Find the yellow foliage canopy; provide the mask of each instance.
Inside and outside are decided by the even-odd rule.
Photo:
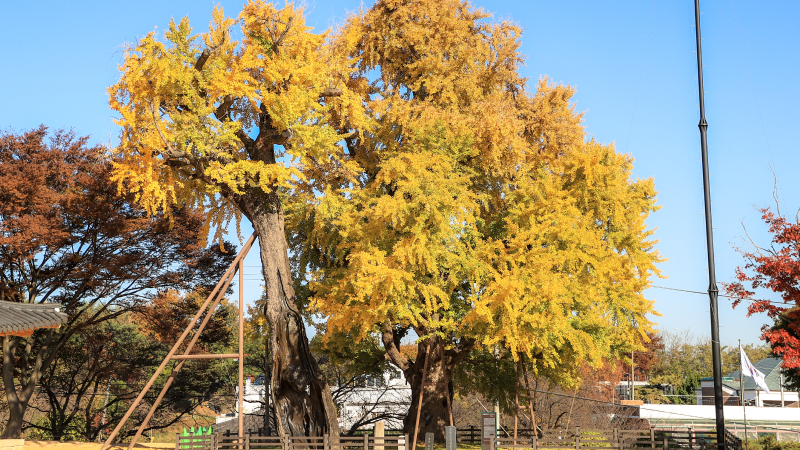
[[[570,102],[574,89],[542,79],[531,93],[517,71],[523,59],[518,51],[521,29],[509,22],[489,23],[488,14],[460,0],[402,2],[384,0],[350,18],[337,39],[339,48],[348,48],[357,70],[348,87],[361,94],[373,123],[364,129],[342,120],[348,154],[362,170],[352,180],[327,187],[321,195],[294,199],[289,222],[298,272],[313,270],[310,292],[313,308],[328,318],[328,329],[362,338],[391,329],[413,329],[423,340],[437,335],[452,343],[462,338],[488,348],[503,346],[515,356],[526,353],[542,370],[561,366],[566,377],[574,374],[577,360],[596,364],[622,350],[636,348],[652,325],[653,303],[641,294],[658,272],[655,265],[660,259],[644,220],[656,208],[653,180],[631,180],[632,158],[587,138],[580,117]]]
[[[194,36],[187,17],[178,22],[171,21],[162,41],[152,32],[126,51],[119,81],[109,89],[111,108],[121,115],[117,122],[123,129],[118,152],[125,158],[115,165],[115,179],[122,190],[136,193],[138,201],[151,213],[161,210],[169,212],[175,204],[186,204],[211,211],[209,226],[214,226],[219,234],[231,218],[239,219],[241,212],[229,201],[252,188],[268,193],[280,188],[314,189],[330,174],[317,169],[321,165],[335,166],[340,174],[350,172],[350,163],[344,159],[336,129],[326,123],[332,112],[359,125],[360,101],[344,84],[349,75],[346,59],[325,43],[327,34],[314,35],[304,23],[302,9],[289,4],[280,9],[269,3],[253,0],[248,2],[236,20],[225,16],[221,7],[215,8],[209,31]],[[233,40],[237,22],[240,26],[241,41]]]

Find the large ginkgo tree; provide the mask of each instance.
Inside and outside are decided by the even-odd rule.
[[[412,433],[421,412],[420,431],[442,435],[453,390],[450,374],[455,366],[477,348],[525,359],[534,372],[565,384],[574,383],[581,361],[595,365],[638,346],[652,325],[653,302],[643,297],[660,257],[644,221],[656,207],[653,180],[631,180],[632,158],[589,138],[571,101],[574,89],[542,79],[532,90],[518,72],[523,59],[518,49],[522,30],[511,22],[491,22],[488,14],[461,0],[380,1],[348,19],[337,38],[338,48],[347,50],[354,72],[346,87],[360,94],[371,122],[357,123],[333,114],[345,142],[348,160],[357,162],[358,176],[329,183],[323,190],[292,195],[288,225],[297,276],[308,280],[303,291],[312,309],[327,318],[326,329],[332,345],[347,339],[380,339],[388,359],[403,371],[412,388],[412,401],[404,428]],[[416,339],[416,358],[399,350],[404,338]]]
[[[362,102],[344,84],[350,78],[345,53],[326,43],[326,34],[312,34],[305,24],[302,10],[289,3],[280,9],[269,3],[253,0],[246,4],[237,19],[226,17],[221,7],[215,9],[207,32],[193,35],[188,18],[170,24],[161,40],[153,31],[126,50],[119,81],[109,88],[111,108],[118,113],[122,139],[116,151],[123,160],[114,165],[114,178],[122,191],[131,192],[150,213],[169,212],[177,205],[191,205],[209,212],[208,228],[222,234],[227,224],[246,218],[257,232],[265,284],[265,315],[271,332],[273,363],[272,390],[280,434],[315,435],[338,432],[337,415],[329,390],[310,356],[303,321],[296,305],[285,236],[281,192],[291,189],[309,193],[324,188],[327,177],[348,176],[350,163],[338,143],[338,129],[327,124],[335,111],[335,116],[360,125]]]

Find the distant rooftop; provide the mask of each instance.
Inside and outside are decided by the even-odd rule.
[[[0,301],[0,336],[10,335],[27,337],[31,335],[35,329],[44,328],[57,328],[68,320],[67,314],[63,312],[59,303],[47,303],[37,304]]]
[[[754,367],[765,374],[765,378],[768,388],[772,391],[781,391],[781,359],[776,357],[768,357],[752,364]],[[726,377],[723,378],[723,384],[737,390],[740,388],[739,379],[741,378],[739,369],[731,373]],[[745,376],[743,388],[746,391],[759,389],[751,377]]]

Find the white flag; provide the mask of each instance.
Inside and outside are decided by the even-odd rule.
[[[765,375],[753,366],[743,349],[740,346],[741,372],[742,376],[747,376],[752,377],[757,386],[767,393],[771,393],[765,381]]]

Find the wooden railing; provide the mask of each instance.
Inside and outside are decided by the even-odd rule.
[[[361,436],[332,436],[327,435],[316,437],[288,436],[260,436],[253,434],[237,435],[216,433],[212,435],[198,436],[176,436],[176,450],[407,450],[406,446],[409,441],[408,435],[376,437],[365,434]]]
[[[507,448],[513,449],[522,448],[535,450],[542,449],[595,449],[606,448],[623,450],[634,449],[659,449],[668,450],[672,449],[719,450],[742,450],[741,441],[734,435],[726,431],[726,440],[721,444],[716,443],[716,434],[708,432],[681,432],[661,431],[653,429],[645,430],[633,430],[605,429],[583,430],[577,427],[573,430],[545,430],[539,438],[517,436],[517,438],[500,437],[493,440],[494,448],[498,449]]]
[[[579,426],[573,429],[545,430],[538,437],[534,435],[524,436],[518,431],[517,437],[498,437],[490,441],[491,448],[500,449],[554,449],[595,450],[604,448],[623,450],[637,449],[726,450],[742,450],[741,440],[726,430],[725,441],[720,444],[716,443],[716,434],[708,431],[637,430],[601,429],[582,430]],[[198,436],[176,436],[176,450],[410,450],[409,434],[380,437],[376,437],[365,434],[358,436],[332,436],[326,435],[318,437],[260,436],[253,434],[246,434],[242,436],[216,433],[212,435]]]

